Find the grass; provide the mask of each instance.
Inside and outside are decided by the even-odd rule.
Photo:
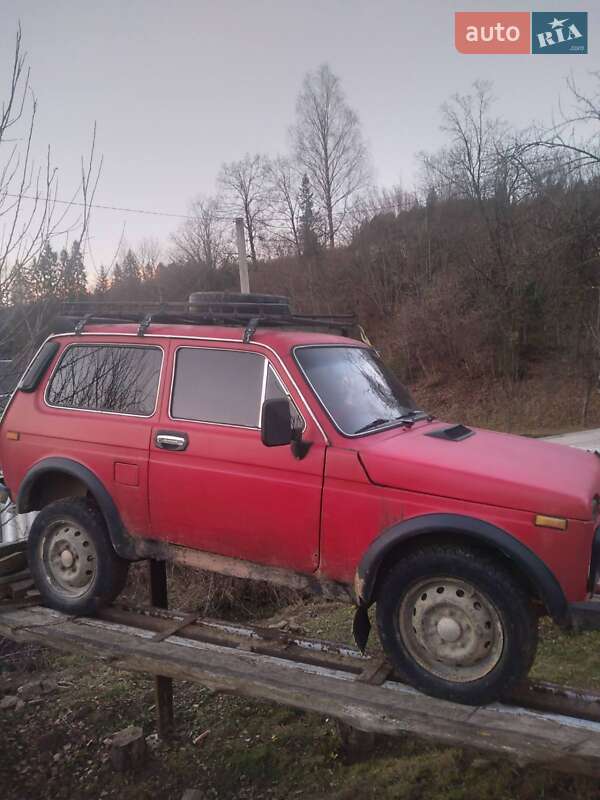
[[[156,730],[152,679],[116,672],[104,665],[72,655],[49,654],[46,663],[60,683],[57,691],[39,704],[27,704],[22,711],[3,712],[0,718],[0,739],[3,755],[0,761],[0,782],[5,800],[53,798],[99,798],[179,800],[185,788],[200,788],[207,798],[330,798],[334,800],[359,800],[363,798],[449,800],[513,799],[591,800],[600,796],[596,781],[562,776],[535,767],[518,767],[512,762],[454,748],[437,746],[409,737],[379,740],[373,754],[358,763],[346,763],[335,722],[329,718],[284,707],[220,694],[183,682],[174,687],[178,737],[172,744],[155,744],[149,761],[139,772],[123,777],[111,771],[105,738],[129,724],[140,724],[148,736]],[[533,669],[534,677],[591,688],[600,688],[600,634],[566,635],[547,622],[543,624],[539,654]],[[278,612],[273,622],[285,620],[310,635],[350,642],[351,608],[338,603],[299,603]],[[0,693],[14,679],[15,675],[0,676]],[[210,733],[196,746],[192,740],[205,731]]]

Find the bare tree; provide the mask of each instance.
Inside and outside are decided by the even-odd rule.
[[[490,82],[476,81],[473,85],[474,92],[462,95],[456,94],[442,106],[443,130],[450,138],[450,146],[432,156],[423,157],[429,180],[429,188],[437,191],[443,196],[450,196],[473,199],[479,203],[494,195],[498,162],[498,144],[506,138],[505,125],[490,115],[493,103],[492,88]]]
[[[434,156],[424,156],[427,177],[426,190],[447,200],[460,199],[464,208],[469,210],[469,220],[461,222],[473,232],[465,236],[464,261],[480,297],[486,297],[488,317],[493,323],[501,343],[498,349],[499,371],[516,381],[520,377],[531,328],[531,292],[536,280],[532,258],[518,229],[528,211],[521,204],[532,192],[531,172],[522,157],[523,150],[519,135],[511,131],[506,123],[493,116],[492,86],[488,83],[475,81],[472,94],[455,95],[442,107],[443,121],[442,129],[449,138],[449,145]],[[430,220],[427,216],[428,242]]]
[[[157,277],[161,261],[162,248],[158,240],[153,237],[146,237],[140,243],[136,249],[136,256],[140,266],[142,281],[152,281]]]
[[[356,196],[348,210],[348,224],[355,232],[362,225],[369,222],[378,215],[392,214],[396,216],[418,205],[416,194],[405,191],[401,184],[395,184],[389,187],[381,187],[371,186],[365,191]]]
[[[16,35],[6,98],[0,107],[0,151],[6,154],[0,162],[0,297],[5,303],[10,296],[12,281],[25,273],[53,237],[76,231],[74,237],[83,248],[89,225],[89,215],[102,164],[96,165],[95,148],[95,126],[88,160],[81,162],[81,182],[71,201],[57,206],[57,169],[53,167],[49,147],[43,166],[36,166],[32,154],[32,144],[38,103],[30,86],[30,74],[22,44],[22,33],[19,25]],[[78,195],[83,202],[77,202]]]
[[[301,177],[291,160],[287,157],[279,156],[267,164],[268,187],[269,220],[266,227],[272,227],[272,235],[280,254],[284,255],[291,252],[297,255],[301,253],[300,218],[301,211],[299,201],[299,197]]]
[[[236,216],[243,216],[247,234],[251,260],[256,263],[257,257],[257,247],[264,225],[267,206],[267,161],[265,157],[259,154],[253,155],[247,154],[243,159],[223,164],[218,179],[219,186],[223,192],[226,211],[232,218]]]
[[[362,136],[358,115],[347,103],[339,78],[324,63],[316,72],[307,74],[296,103],[296,122],[291,131],[295,155],[303,170],[308,174],[326,218],[328,244],[334,248],[336,236],[343,224],[353,196],[368,183],[367,149]]]
[[[81,160],[81,178],[78,186],[67,200],[58,199],[57,169],[53,166],[49,146],[42,164],[36,164],[33,156],[37,101],[32,91],[26,53],[23,48],[21,26],[17,30],[9,70],[8,86],[0,105],[0,305],[5,306],[4,325],[0,325],[0,350],[12,358],[16,377],[43,335],[54,312],[55,301],[60,293],[60,270],[56,271],[54,285],[47,285],[48,293],[32,305],[31,286],[35,271],[44,260],[44,254],[53,239],[70,237],[72,253],[74,247],[81,267],[90,224],[90,213],[102,166],[102,159],[98,162],[96,156],[96,130],[94,126],[91,146],[88,157]]]
[[[220,207],[220,199],[213,197],[203,198],[199,197],[193,203],[191,209],[191,219],[186,220],[172,237],[175,248],[175,257],[183,260],[204,264],[211,269],[216,269],[220,267],[225,257],[227,251],[226,240],[226,225],[223,212]]]
[[[558,152],[562,169],[569,175],[574,175],[578,178],[597,172],[600,165],[600,71],[592,73],[596,83],[588,96],[580,89],[572,76],[566,80],[572,101],[571,111],[562,111],[562,120],[549,130],[542,131],[527,143],[526,150]]]
[[[510,130],[506,123],[492,115],[493,102],[492,87],[489,82],[477,81],[473,84],[473,93],[453,96],[450,101],[442,106],[443,123],[441,128],[449,137],[451,145],[432,156],[422,156],[426,171],[426,192],[433,192],[444,198],[456,197],[473,201],[485,224],[499,264],[504,268],[514,255],[511,248],[512,238],[508,235],[514,206],[531,193],[531,170],[528,162],[523,159],[523,148],[519,136]]]

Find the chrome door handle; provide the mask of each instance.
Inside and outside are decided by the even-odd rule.
[[[188,436],[184,433],[169,431],[158,431],[155,436],[155,442],[157,447],[163,449],[173,451],[182,451],[186,449],[188,445]]]

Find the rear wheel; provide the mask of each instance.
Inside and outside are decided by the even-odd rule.
[[[408,682],[428,694],[469,704],[479,704],[494,701],[512,688],[526,676],[534,659],[537,643],[537,620],[528,595],[521,585],[505,567],[489,557],[467,548],[436,546],[414,551],[403,558],[390,570],[381,587],[377,603],[377,618],[380,636],[384,648],[396,667]]]
[[[36,585],[45,603],[54,608],[73,614],[91,614],[114,599],[124,587],[128,570],[128,563],[117,555],[110,541],[102,515],[88,500],[78,497],[57,500],[45,507],[35,518],[28,537],[28,552],[29,566]]]

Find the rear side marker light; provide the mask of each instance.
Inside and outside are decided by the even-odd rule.
[[[20,438],[20,434],[19,432],[11,431],[7,431],[6,434],[6,438],[9,440],[18,441]]]
[[[534,519],[534,524],[539,527],[545,527],[563,531],[567,530],[568,524],[568,520],[564,518],[560,518],[537,514]]]

